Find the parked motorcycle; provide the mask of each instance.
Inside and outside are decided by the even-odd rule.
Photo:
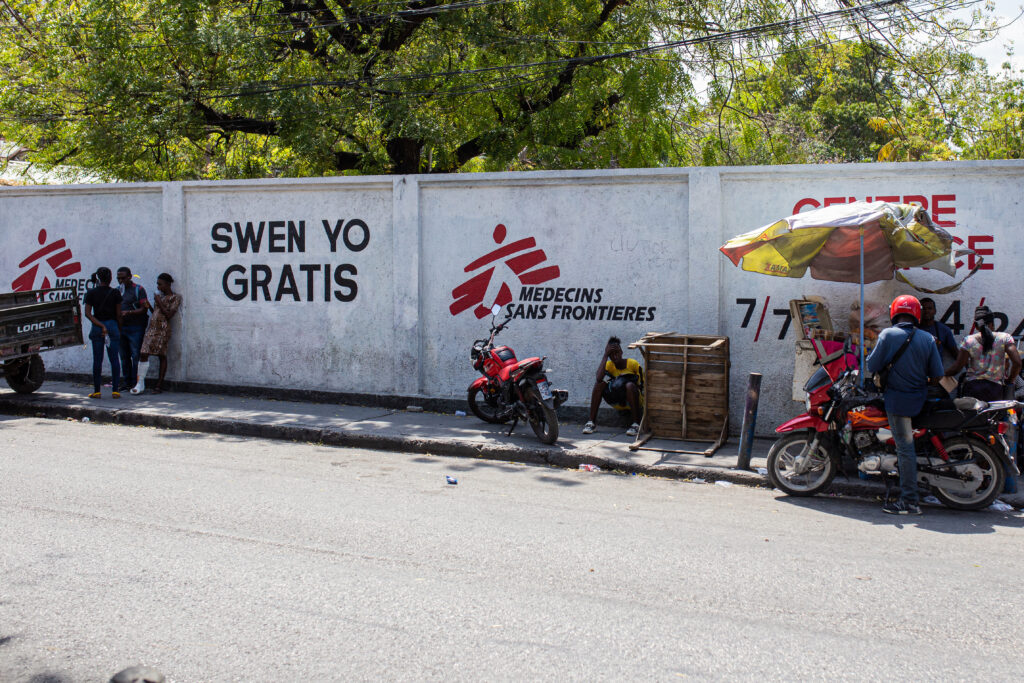
[[[815,340],[814,345],[821,366],[805,384],[807,412],[779,426],[775,431],[784,435],[770,449],[767,467],[772,484],[789,495],[808,496],[826,490],[840,469],[844,455],[852,459],[860,473],[883,477],[888,491],[898,477],[897,454],[880,393],[872,382],[858,383],[859,372],[849,363],[850,344],[827,356]],[[1011,460],[1004,435],[1024,405],[1013,400],[987,403],[971,398],[954,399],[930,399],[924,412],[913,420],[919,487],[929,490],[947,507],[966,510],[986,508],[1003,492],[1006,472],[1020,475],[1016,465]]]
[[[494,338],[510,324],[510,313],[501,324],[495,324],[501,308],[496,305],[492,309],[492,315],[489,338],[474,340],[471,352],[473,367],[483,374],[468,387],[467,397],[470,409],[478,418],[489,423],[502,424],[512,420],[510,435],[520,419],[528,421],[540,442],[547,444],[554,443],[558,437],[557,409],[568,397],[567,391],[551,389],[543,364],[544,358],[532,357],[519,361],[509,346],[494,346]]]

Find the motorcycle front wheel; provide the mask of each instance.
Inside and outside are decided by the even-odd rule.
[[[813,437],[812,431],[788,433],[774,443],[769,452],[767,466],[769,479],[774,486],[790,496],[812,496],[827,489],[838,472],[827,450],[820,440],[814,453],[805,453]],[[800,463],[801,457],[807,459]]]
[[[546,401],[541,398],[539,390],[532,384],[525,396],[526,404],[529,415],[529,422],[537,438],[544,444],[553,444],[558,438],[559,428],[556,412],[553,405],[553,398]]]
[[[472,387],[468,390],[467,399],[471,412],[480,419],[487,423],[498,424],[502,424],[507,422],[508,418],[499,417],[500,406],[496,395],[478,387]]]
[[[967,510],[983,509],[991,505],[1002,492],[1005,482],[1005,473],[1002,463],[988,445],[979,440],[960,437],[955,437],[945,440],[944,445],[950,462],[967,461],[961,465],[954,465],[952,469],[959,475],[967,477],[970,482],[977,482],[977,487],[970,491],[961,491],[947,490],[934,485],[932,493],[946,506],[954,509]]]

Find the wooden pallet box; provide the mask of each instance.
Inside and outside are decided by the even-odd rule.
[[[724,442],[728,435],[730,354],[728,337],[671,333],[649,333],[628,347],[640,349],[643,358],[646,380],[644,413],[639,434],[631,450],[639,449],[652,438],[664,438],[685,441],[713,443],[712,447],[703,451],[659,449],[655,450],[683,453],[700,453],[710,457]]]

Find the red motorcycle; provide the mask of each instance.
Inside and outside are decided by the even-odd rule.
[[[519,361],[509,346],[494,346],[494,338],[510,323],[510,315],[500,324],[494,325],[501,307],[495,305],[492,309],[492,317],[489,338],[474,341],[471,352],[472,365],[483,375],[470,385],[467,395],[470,411],[484,422],[499,424],[513,421],[508,433],[511,434],[520,419],[528,421],[540,442],[547,444],[553,444],[558,438],[557,408],[569,397],[567,391],[551,389],[543,364],[544,358],[532,357]]]
[[[888,493],[898,477],[897,456],[882,397],[872,382],[859,383],[849,341],[829,354],[820,341],[812,341],[821,366],[805,384],[807,412],[779,426],[775,431],[784,435],[770,449],[767,465],[769,478],[773,485],[789,495],[808,496],[826,490],[841,468],[844,456],[850,458],[861,473],[884,477]],[[971,510],[988,507],[1003,491],[1006,473],[1020,474],[1009,453],[1004,435],[1023,405],[1013,400],[987,403],[971,398],[930,398],[923,413],[913,419],[919,488],[931,491],[946,507]]]

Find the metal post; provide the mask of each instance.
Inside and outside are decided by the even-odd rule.
[[[860,359],[858,375],[858,384],[862,389],[864,382],[864,377],[866,372],[865,365],[865,349],[864,345],[865,333],[864,327],[865,321],[864,279],[864,229],[862,225],[859,230],[860,240],[860,332],[859,351]]]
[[[746,394],[745,407],[738,452],[737,469],[750,470],[752,443],[755,431],[762,375],[758,373],[749,373],[748,386]]]

